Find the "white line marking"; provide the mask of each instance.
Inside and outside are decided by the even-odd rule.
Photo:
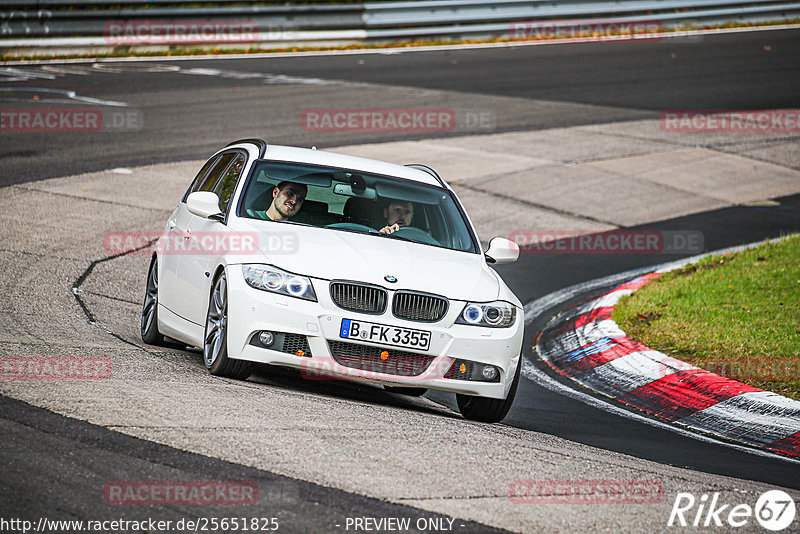
[[[317,78],[303,77],[298,77],[285,75],[266,73],[229,70],[198,68],[179,68],[179,72],[183,74],[207,76],[213,76],[232,79],[262,79],[265,84],[292,84],[315,85],[326,85],[340,82]]]
[[[114,73],[133,72],[144,72],[148,73],[167,72],[175,72],[181,69],[180,67],[171,65],[150,65],[146,64],[142,65],[120,64],[120,65],[99,60],[92,59],[92,69],[97,71]],[[122,62],[126,63],[130,62]]]
[[[21,70],[10,68],[0,68],[0,75],[5,76],[10,76],[14,77],[3,81],[13,81],[35,79],[45,79],[52,80],[56,78],[55,75],[39,73],[28,70]]]
[[[78,95],[75,91],[68,90],[34,87],[11,87],[9,88],[0,88],[0,93],[32,93],[31,98],[0,97],[1,101],[49,103],[72,103],[79,102],[118,107],[127,107],[128,103],[114,101],[97,99]],[[33,98],[42,93],[58,95],[62,95],[66,98]]]
[[[41,70],[48,72],[52,72],[61,75],[78,75],[85,76],[90,74],[90,70],[84,67],[57,66],[53,65],[42,65]]]
[[[620,290],[616,290],[605,295],[595,301],[592,306],[592,309],[602,308],[607,307],[616,306],[621,298],[625,296],[631,295],[634,291],[633,289],[624,289]]]

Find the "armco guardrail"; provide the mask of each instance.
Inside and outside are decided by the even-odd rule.
[[[394,1],[358,3],[326,3],[291,5],[242,5],[241,0],[216,0],[211,7],[196,7],[196,0],[0,0],[0,52],[8,56],[39,49],[41,53],[55,54],[72,49],[88,49],[93,52],[112,52],[121,48],[163,49],[183,45],[213,45],[222,48],[265,48],[423,39],[556,37],[592,28],[601,23],[622,34],[636,23],[646,22],[645,31],[652,31],[691,24],[696,26],[774,21],[800,20],[800,2],[760,0],[567,0],[556,2],[549,0],[460,0]]]
[[[561,3],[512,1],[489,3],[470,0],[466,2],[415,2],[371,5],[364,13],[368,40],[427,38],[547,37],[580,33],[584,27],[591,33],[597,26],[604,26],[605,31],[613,31],[615,25],[621,33],[637,23],[648,23],[649,31],[676,27],[718,25],[730,23],[756,23],[797,20],[800,16],[800,3],[780,2],[735,2],[716,0],[697,1],[601,2],[574,1]]]
[[[363,28],[363,5],[355,4],[329,5],[265,6],[245,6],[239,5],[208,7],[148,7],[159,4],[149,3],[147,8],[130,7],[118,9],[104,9],[99,2],[91,5],[97,9],[85,9],[89,6],[78,4],[81,8],[70,10],[48,9],[44,8],[33,11],[10,10],[0,13],[0,35],[4,38],[27,37],[101,37],[106,34],[108,23],[114,21],[134,23],[138,21],[159,21],[173,23],[193,21],[215,24],[245,21],[251,22],[262,32],[309,30],[333,30]]]
[[[608,17],[632,13],[657,18],[659,13],[680,10],[693,10],[699,13],[702,8],[737,7],[760,4],[764,5],[775,4],[774,0],[737,1],[713,0],[662,0],[640,1],[598,1],[576,0],[559,2],[522,0],[508,0],[489,2],[479,0],[373,3],[366,4],[365,19],[368,27],[425,26],[440,24],[466,24],[493,21],[510,21],[520,19],[542,19],[603,16]],[[682,14],[691,18],[691,11]]]

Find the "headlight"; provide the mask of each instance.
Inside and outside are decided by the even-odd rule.
[[[262,290],[281,294],[312,301],[317,301],[313,287],[309,278],[284,271],[275,267],[264,265],[242,265],[243,275],[248,285],[254,288]]]
[[[499,301],[488,303],[468,303],[456,321],[457,324],[463,324],[490,327],[509,327],[514,323],[516,314],[516,308],[508,302]]]

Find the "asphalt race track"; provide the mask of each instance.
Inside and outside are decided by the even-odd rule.
[[[0,186],[34,185],[40,180],[108,169],[201,159],[230,140],[256,136],[280,143],[324,147],[425,138],[536,130],[657,118],[664,109],[800,109],[800,29],[640,42],[298,57],[86,63],[0,67],[0,106],[13,107],[86,105],[130,112],[115,129],[96,133],[0,133]],[[0,424],[2,431],[0,517],[93,518],[98,483],[109,480],[252,480],[262,489],[258,509],[248,509],[247,516],[281,516],[281,530],[293,532],[345,531],[343,518],[353,516],[422,518],[429,521],[468,516],[469,503],[448,507],[447,499],[418,496],[404,480],[397,500],[377,487],[343,487],[335,478],[319,484],[281,464],[273,472],[267,459],[251,465],[216,456],[213,446],[204,454],[162,444],[170,437],[136,438],[147,433],[64,417],[6,396],[0,398]],[[467,425],[451,412],[453,396],[431,392],[422,399],[409,399],[353,384],[308,383],[289,373],[263,371],[244,386],[221,381],[223,386],[248,389],[247,395],[285,395],[286,402],[355,403],[411,426],[431,421],[443,436],[460,424],[473,440],[504,437],[581,444],[567,454],[580,460],[590,447],[606,452],[618,463],[637,470],[623,455],[663,468],[665,473],[681,468],[697,473],[700,486],[711,492],[720,476],[800,490],[800,464],[688,437],[584,404],[523,379],[514,407],[502,425]],[[629,228],[702,231],[707,251],[800,231],[800,195],[791,195],[768,205],[738,205],[636,226]],[[522,255],[518,263],[497,269],[524,303],[577,283],[677,258],[669,255]],[[303,109],[445,107],[456,110],[459,123],[453,131],[430,133],[311,132],[301,120]],[[166,371],[149,361],[154,373],[176,373],[210,387],[197,353],[174,349],[164,356]],[[174,519],[228,514],[222,509],[122,507],[119,517]],[[537,531],[539,526],[488,513],[473,520],[456,519],[452,529],[462,532],[493,532],[488,523],[511,530]],[[108,332],[135,354],[141,342],[132,337],[136,324]],[[528,341],[560,309],[553,309],[526,327]],[[89,310],[113,325],[120,324],[112,309],[89,305]],[[58,203],[70,217],[86,204],[61,196]],[[23,234],[10,218],[3,218],[3,235]],[[619,531],[645,530],[631,520],[610,526]],[[568,530],[569,517],[543,524],[554,530]],[[144,272],[127,273],[122,286],[135,285]],[[139,304],[122,299],[118,305],[128,313]],[[489,123],[475,125],[469,119],[490,116]],[[162,224],[162,211],[153,210],[156,228]],[[87,319],[75,304],[74,321]],[[84,268],[102,256],[83,257]],[[603,527],[583,518],[582,527]],[[596,478],[579,471],[570,478]],[[585,293],[563,306],[590,298]],[[346,447],[338,454],[363,453]],[[675,494],[666,493],[667,511]],[[533,471],[543,459],[530,459]],[[534,360],[527,342],[527,359]]]
[[[65,103],[72,100],[59,93],[37,94],[32,86],[74,92],[83,97],[125,102],[144,115],[144,127],[139,130],[110,132],[84,143],[80,133],[34,133],[2,139],[0,185],[116,167],[204,158],[224,140],[253,136],[278,137],[281,143],[323,147],[424,136],[418,134],[310,132],[303,129],[299,116],[307,108],[387,107],[447,107],[465,112],[489,112],[495,116],[490,130],[462,125],[446,135],[539,129],[658,117],[661,111],[675,109],[743,109],[788,108],[796,107],[800,72],[797,29],[640,42],[421,52],[255,59],[171,61],[106,65],[55,65],[27,70],[38,77],[30,81],[2,83],[4,105],[50,99]],[[286,77],[304,79],[309,85],[298,85]],[[4,72],[5,77],[18,77],[17,72]]]

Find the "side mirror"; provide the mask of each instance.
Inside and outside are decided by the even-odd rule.
[[[490,240],[488,249],[485,253],[485,257],[489,263],[504,264],[514,263],[519,257],[519,245],[513,241],[500,237],[496,237]]]
[[[187,199],[187,209],[193,214],[205,218],[212,218],[219,221],[223,215],[219,207],[219,198],[214,192],[207,192],[199,191],[190,194]]]

